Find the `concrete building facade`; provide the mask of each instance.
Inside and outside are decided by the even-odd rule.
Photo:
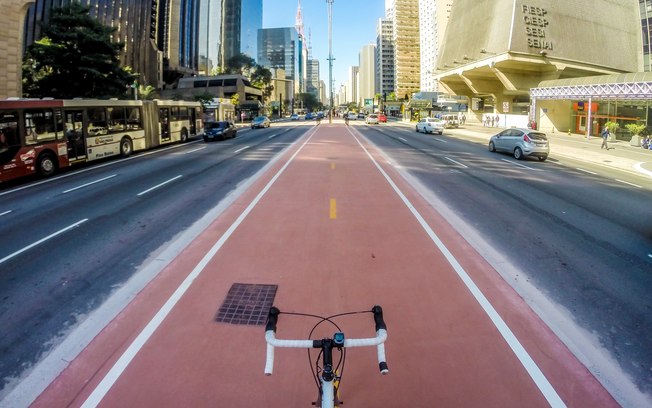
[[[448,93],[468,96],[472,101],[471,108],[476,120],[485,112],[527,115],[529,108],[529,90],[545,80],[634,72],[642,68],[642,49],[638,0],[576,0],[568,3],[551,0],[455,0],[437,67],[437,79]]]
[[[358,87],[359,91],[357,97],[358,104],[363,107],[365,106],[365,100],[372,99],[372,102],[375,98],[375,56],[376,48],[374,44],[367,44],[362,47],[359,54],[359,74]],[[372,103],[372,110],[373,108],[373,101]]]
[[[393,30],[393,24],[392,20],[386,19],[379,19],[377,26],[376,57],[376,91],[384,95],[387,95],[395,91],[394,62],[394,45],[392,40]]]
[[[22,95],[22,88],[21,83],[22,73],[23,41],[24,23],[28,8],[32,2],[31,0],[0,0],[2,7],[5,20],[0,26],[0,99],[11,97],[18,97]]]
[[[420,91],[420,48],[419,21],[419,0],[393,0],[389,9],[388,18],[393,21],[393,33],[392,37],[395,53],[394,69],[395,83],[395,92],[398,99],[409,97],[411,94]]]
[[[438,83],[435,77],[436,73],[437,61],[441,46],[444,40],[444,36],[451,9],[454,0],[419,0],[420,56],[421,88],[421,92],[438,92]]]

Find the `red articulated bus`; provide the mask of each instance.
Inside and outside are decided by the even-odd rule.
[[[201,106],[199,102],[162,100],[144,101],[76,99],[72,100],[40,99],[9,99],[0,101],[0,182],[35,174],[48,177],[61,169],[77,163],[87,162],[118,155],[125,157],[135,151],[144,150],[166,144],[187,141],[189,137],[198,136],[203,132]]]

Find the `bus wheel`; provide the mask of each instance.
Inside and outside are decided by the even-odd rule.
[[[187,129],[183,128],[181,132],[181,143],[184,143],[188,141],[188,133]]]
[[[126,137],[121,140],[120,145],[120,154],[122,157],[126,157],[130,156],[133,151],[133,145],[131,139],[130,139]]]
[[[56,172],[58,166],[57,165],[56,159],[54,155],[50,153],[44,153],[39,156],[37,163],[37,171],[39,175],[44,177],[48,177],[52,175]]]

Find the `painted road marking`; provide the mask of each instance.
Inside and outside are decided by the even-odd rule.
[[[180,152],[183,154],[188,154],[196,152],[207,148],[206,146],[202,146],[195,149],[190,150],[186,152]]]
[[[3,216],[8,214],[12,212],[12,210],[8,210],[6,211],[5,211],[1,213],[0,212],[0,216]]]
[[[586,173],[594,175],[595,175],[599,174],[585,169],[580,168],[576,168],[576,170]]]
[[[0,264],[1,264],[10,259],[24,252],[41,244],[46,241],[59,235],[72,229],[77,227],[89,219],[83,219],[50,235],[39,240],[27,246],[22,249],[11,254],[1,259],[0,260]]]
[[[175,177],[157,185],[148,189],[137,194],[137,196],[141,196],[150,192],[161,187],[178,179],[184,176],[180,175],[179,175]]]
[[[624,184],[639,188],[643,188],[642,186],[625,181],[618,179],[614,179],[617,181]]]
[[[330,200],[329,219],[336,219],[337,215],[337,210],[336,199],[332,198]]]
[[[251,146],[248,146],[250,145],[246,146],[235,151],[234,153],[238,153],[244,150],[249,148]]]
[[[314,134],[314,131],[285,164],[272,178],[251,202],[240,215],[212,247],[189,274],[175,291],[124,352],[85,401],[81,408],[96,407],[102,400],[138,353],[153,334],[166,318],[197,277],[201,274],[208,264],[234,232],[293,161],[308,143]]]
[[[510,160],[504,159],[500,159],[503,161],[512,165],[521,167],[527,169],[535,171],[542,171],[541,169],[537,169],[518,163],[514,162]]]
[[[334,170],[336,166],[335,163],[331,163],[331,169]]]
[[[446,159],[464,168],[468,168],[469,167],[455,160],[448,157],[443,157]]]
[[[95,184],[112,178],[117,176],[115,173],[114,175],[108,176],[101,179],[96,180],[79,186],[63,191],[62,194],[64,194]]]
[[[407,141],[405,138],[401,137],[398,138],[398,139],[404,142],[408,142]]]
[[[368,156],[378,170],[401,199],[437,247],[442,253],[473,296],[480,305],[507,343],[548,402],[551,407],[567,407],[540,369],[486,297],[472,279],[414,206],[354,134],[349,130],[351,134]]]

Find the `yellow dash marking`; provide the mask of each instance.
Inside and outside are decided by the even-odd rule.
[[[336,205],[336,200],[334,199],[330,199],[330,208],[329,213],[330,219],[336,219],[337,214]]]

